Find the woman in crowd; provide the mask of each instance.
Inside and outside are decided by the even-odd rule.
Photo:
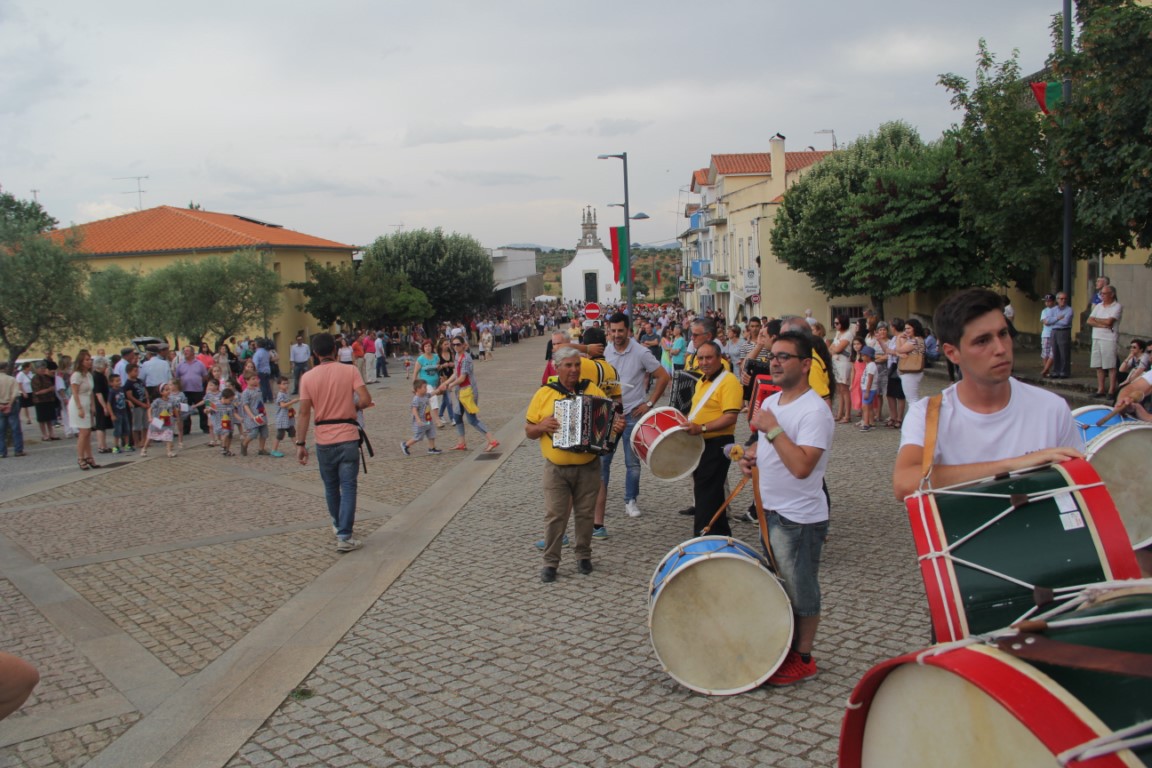
[[[91,433],[94,421],[93,394],[92,358],[87,349],[80,349],[75,358],[75,368],[69,379],[71,395],[67,406],[69,422],[73,429],[77,431],[77,442],[76,449],[78,466],[85,471],[94,467],[99,467],[92,456]]]
[[[686,362],[687,340],[684,338],[682,326],[678,323],[672,326],[672,339],[667,347],[673,370],[683,370]]]
[[[840,315],[834,318],[835,332],[832,339],[828,344],[829,350],[832,355],[836,388],[835,405],[835,418],[838,424],[851,424],[851,400],[850,387],[852,379],[851,346],[855,333],[846,316]]]
[[[94,411],[93,428],[97,438],[97,452],[104,455],[113,452],[107,445],[107,430],[113,429],[112,399],[107,375],[108,361],[105,357],[94,358],[92,375],[93,381],[93,407]]]
[[[427,383],[429,392],[435,393],[440,383],[440,377],[438,369],[439,359],[433,348],[433,341],[425,339],[421,345],[421,354],[416,358],[413,379],[423,380]],[[439,399],[442,395],[432,394],[429,404],[433,412],[438,412],[440,407]],[[441,418],[439,422],[440,427],[447,426]]]
[[[215,360],[211,352],[208,342],[202,341],[199,346],[199,351],[196,357],[204,366],[206,370],[210,370],[214,364]]]
[[[437,361],[436,369],[439,376],[439,383],[443,384],[451,378],[455,366],[451,343],[449,338],[443,336],[437,343]],[[439,426],[444,427],[457,424],[458,418],[456,404],[450,391],[445,389],[438,410]],[[444,420],[447,413],[447,421]]]
[[[910,355],[920,354],[923,366],[925,352],[924,329],[921,323],[914,318],[906,321],[904,331],[897,344],[896,351],[900,358],[906,358]],[[919,393],[920,387],[923,376],[923,368],[918,372],[900,372],[899,376],[904,395],[909,405],[916,402],[920,399]]]
[[[900,430],[906,406],[905,395],[897,367],[899,358],[897,348],[906,326],[903,320],[899,318],[893,318],[890,324],[889,338],[887,342],[888,362],[888,383],[886,392],[889,409],[889,418],[886,425]]]
[[[452,349],[456,356],[455,368],[451,377],[441,385],[442,391],[446,392],[453,387],[457,388],[461,412],[461,416],[456,426],[460,441],[453,449],[462,451],[467,450],[464,421],[466,420],[477,430],[484,434],[487,442],[484,452],[490,452],[496,449],[499,445],[494,436],[479,418],[478,392],[472,359],[466,338],[456,337],[451,340]]]
[[[239,360],[227,343],[222,342],[218,345],[216,357],[216,363],[229,378],[235,377],[239,372]]]

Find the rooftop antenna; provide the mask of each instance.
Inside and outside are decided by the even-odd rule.
[[[138,197],[138,204],[137,211],[142,210],[142,195],[144,190],[142,188],[141,181],[150,177],[146,175],[144,176],[114,177],[114,180],[127,180],[132,179],[136,181],[137,189],[135,193]],[[132,194],[132,192],[124,192],[121,194]]]
[[[394,233],[398,233],[402,231],[405,225],[402,221],[401,223],[397,224],[391,224],[386,226],[393,227],[395,231]]]
[[[41,190],[37,189],[34,188],[30,190],[33,195],[34,201],[34,202],[38,203],[38,192]]]

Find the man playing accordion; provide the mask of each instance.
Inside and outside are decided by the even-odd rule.
[[[543,487],[545,507],[544,564],[540,576],[542,582],[550,583],[555,581],[561,557],[561,547],[570,512],[575,515],[574,548],[579,572],[586,575],[592,573],[591,548],[594,510],[600,486],[600,455],[594,452],[566,450],[554,447],[552,437],[562,426],[555,413],[557,401],[583,395],[604,398],[606,394],[592,382],[580,378],[581,364],[580,352],[570,347],[562,347],[553,354],[553,362],[557,371],[557,380],[540,388],[534,396],[527,410],[525,432],[528,439],[539,440],[544,461]],[[624,417],[618,414],[613,417],[612,431],[618,434],[624,430]]]

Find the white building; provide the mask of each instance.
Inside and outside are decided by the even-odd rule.
[[[493,268],[494,287],[497,304],[521,307],[527,306],[542,289],[543,281],[536,268],[536,251],[531,249],[511,248],[495,248],[489,250]]]
[[[577,244],[575,256],[561,271],[561,285],[563,300],[570,301],[598,302],[609,304],[620,303],[622,292],[615,279],[610,253],[604,249],[598,237],[595,211],[588,207],[582,214],[582,236]]]

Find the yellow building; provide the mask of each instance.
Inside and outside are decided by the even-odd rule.
[[[226,256],[239,250],[255,251],[279,277],[282,284],[306,280],[306,260],[328,265],[351,260],[357,247],[297,232],[277,225],[238,215],[164,206],[79,225],[72,230],[59,230],[52,236],[65,239],[75,232],[80,235],[79,249],[95,272],[115,265],[127,271],[147,273],[170,265],[178,260],[191,261],[210,256]],[[310,334],[324,330],[316,319],[295,307],[305,301],[300,290],[284,288],[280,314],[268,319],[267,327],[246,329],[248,334],[272,339],[283,360],[287,360],[288,348],[298,333]]]
[[[822,151],[786,152],[783,136],[770,139],[770,153],[713,154],[709,167],[693,172],[691,191],[700,195],[700,202],[685,211],[692,224],[680,237],[686,290],[681,296],[682,303],[696,310],[722,309],[730,320],[741,322],[747,317],[798,314],[812,308],[815,317],[828,325],[834,314],[858,316],[871,301],[863,296],[830,299],[814,286],[808,275],[792,270],[776,259],[771,250],[770,233],[784,192],[830,152]]]

